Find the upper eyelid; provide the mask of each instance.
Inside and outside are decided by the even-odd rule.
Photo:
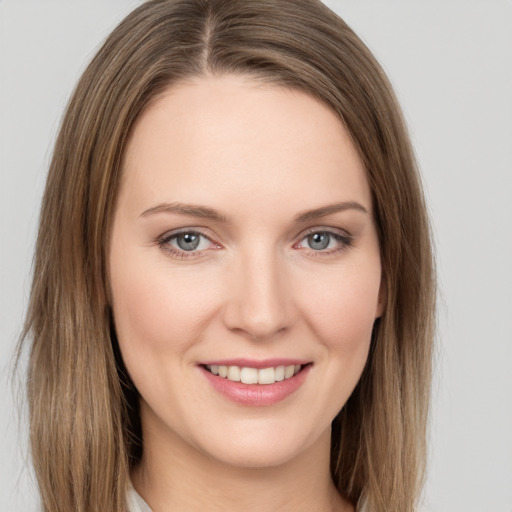
[[[203,236],[213,242],[214,242],[213,237],[207,233],[203,232],[205,228],[195,227],[186,227],[184,228],[180,228],[173,230],[168,231],[164,233],[158,237],[159,240],[168,239],[181,234],[186,233],[195,233]],[[303,237],[307,236],[312,233],[323,232],[328,233],[332,232],[337,234],[342,233],[349,237],[353,236],[346,229],[323,226],[315,226],[301,231],[297,236],[296,234],[295,239],[299,239],[299,237]]]
[[[208,234],[203,231],[202,228],[180,228],[168,231],[158,237],[158,240],[162,241],[169,240],[181,234],[192,233],[200,235],[209,240],[213,243],[216,243],[211,235]]]
[[[201,235],[211,240],[213,237],[205,231],[210,231],[209,229],[202,227],[194,227],[187,227],[179,228],[167,231],[158,237],[159,239],[168,238],[184,233],[196,233]],[[297,238],[300,236],[306,236],[311,233],[320,232],[331,232],[338,233],[343,232],[348,236],[352,236],[348,230],[342,228],[338,228],[330,226],[313,226],[304,230],[301,230],[299,234],[294,237]]]
[[[353,236],[350,232],[345,229],[323,226],[316,226],[303,231],[302,231],[299,237],[305,237],[313,233],[331,233],[344,236],[348,238],[353,238]]]

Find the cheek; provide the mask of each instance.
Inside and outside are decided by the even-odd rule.
[[[377,313],[380,282],[380,263],[376,256],[368,262],[348,259],[338,266],[317,267],[314,272],[303,278],[296,294],[301,305],[301,321],[305,323],[309,332],[316,343],[316,352],[317,370],[311,373],[312,394],[309,398],[310,418],[323,418],[313,428],[326,428],[346,403],[360,379],[368,357],[373,327]]]
[[[341,268],[335,272],[317,273],[314,279],[308,280],[307,287],[302,289],[301,293],[303,302],[309,304],[303,308],[306,315],[305,319],[309,324],[311,329],[315,331],[325,348],[329,350],[331,356],[337,354],[350,362],[352,356],[360,360],[365,360],[369,346],[373,325],[378,312],[378,306],[380,282],[380,265],[376,264],[356,266]]]
[[[160,261],[153,263],[142,255],[124,261],[123,267],[114,269],[111,274],[115,324],[120,347],[127,364],[129,359],[136,361],[140,358],[147,361],[153,356],[167,353],[184,353],[197,337],[201,328],[201,321],[208,316],[212,306],[211,298],[200,291],[204,288],[204,279],[191,273],[174,271]]]

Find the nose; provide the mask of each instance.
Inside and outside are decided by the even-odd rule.
[[[268,339],[289,329],[293,322],[294,315],[293,298],[285,266],[276,255],[253,251],[251,255],[240,257],[230,271],[228,299],[224,311],[224,323],[228,329],[244,334],[253,339]]]

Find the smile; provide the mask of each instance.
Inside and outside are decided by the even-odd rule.
[[[205,368],[212,374],[229,380],[235,382],[240,382],[244,384],[252,384],[267,385],[286,380],[291,378],[299,372],[304,365],[283,365],[258,369],[256,368],[248,367],[217,365],[206,365]]]
[[[294,360],[279,360],[260,362],[245,360],[232,360],[215,363],[211,362],[198,365],[201,372],[214,390],[228,400],[242,405],[254,407],[269,406],[282,401],[299,390],[306,380],[314,363]]]

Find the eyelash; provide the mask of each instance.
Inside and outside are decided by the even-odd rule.
[[[221,245],[217,244],[207,235],[199,231],[192,229],[184,229],[182,230],[165,234],[157,239],[158,246],[166,253],[174,257],[179,259],[198,258],[203,257],[203,253],[209,249],[194,251],[186,251],[177,249],[170,245],[170,241],[181,235],[186,234],[197,235],[206,239],[220,249]],[[338,246],[327,250],[319,250],[309,249],[310,254],[314,257],[323,257],[340,253],[353,246],[353,236],[346,234],[342,234],[331,229],[314,228],[301,235],[300,240],[292,246],[300,250],[303,249],[297,247],[300,243],[313,234],[326,234],[338,242]]]
[[[338,243],[336,247],[326,250],[321,250],[307,249],[312,257],[323,257],[341,253],[353,246],[354,240],[352,236],[346,233],[342,234],[339,232],[326,228],[314,228],[301,235],[299,242],[295,243],[294,246],[295,247],[308,237],[315,234],[323,234],[328,235]]]
[[[188,234],[197,235],[206,239],[211,243],[219,247],[219,245],[212,241],[210,237],[199,231],[192,229],[184,229],[182,230],[165,234],[157,240],[158,246],[166,253],[178,259],[196,258],[204,256],[201,254],[206,250],[198,251],[188,251],[180,250],[170,245],[171,240],[175,239],[181,235]]]

